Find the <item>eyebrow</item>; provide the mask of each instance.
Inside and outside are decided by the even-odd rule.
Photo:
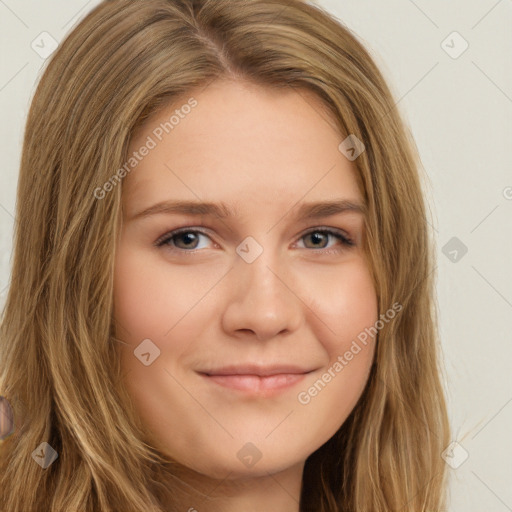
[[[213,216],[223,219],[238,216],[238,210],[232,209],[224,202],[215,203],[209,202],[185,201],[172,201],[170,200],[157,203],[131,216],[127,221],[131,221],[148,217],[159,214],[175,214]],[[335,215],[350,212],[366,215],[367,209],[363,203],[346,199],[337,199],[328,201],[304,203],[300,206],[297,212],[297,219],[301,221],[311,219],[316,219]]]

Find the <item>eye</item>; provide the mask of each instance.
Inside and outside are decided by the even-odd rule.
[[[157,247],[168,246],[172,249],[174,249],[176,245],[178,250],[199,249],[202,247],[198,247],[198,241],[201,236],[209,238],[206,234],[198,230],[187,228],[184,229],[176,230],[161,237],[155,244]]]
[[[322,254],[338,253],[342,251],[355,245],[355,243],[342,232],[332,228],[314,228],[301,236],[299,240],[309,240],[312,244],[307,244],[306,249],[311,248]],[[207,238],[211,240],[209,235],[202,231],[197,229],[187,228],[182,228],[166,234],[156,241],[154,245],[158,247],[166,247],[173,251],[190,252],[201,249],[206,248],[206,246],[200,247],[200,241],[201,237]],[[330,250],[325,244],[330,239],[336,239],[339,243],[339,247]]]
[[[332,237],[338,240],[341,244],[341,246],[350,247],[355,246],[354,242],[342,233],[341,231],[330,228],[315,228],[302,235],[301,239],[310,240],[313,245],[313,249],[321,250],[323,254],[342,251],[344,247],[325,251],[326,247],[324,243],[329,241],[329,237]]]

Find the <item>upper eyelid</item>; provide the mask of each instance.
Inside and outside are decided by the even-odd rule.
[[[163,235],[155,242],[155,246],[170,240],[174,237],[186,232],[196,232],[208,237],[213,241],[211,235],[203,228],[192,226],[187,226],[174,229]],[[338,235],[344,238],[348,243],[354,243],[353,237],[342,229],[321,225],[308,228],[302,232],[298,238],[299,240],[310,233],[318,231],[326,231],[333,236]]]

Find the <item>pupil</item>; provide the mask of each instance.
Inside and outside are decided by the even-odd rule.
[[[321,242],[321,240],[324,235],[320,233],[316,232],[311,234],[314,243]]]
[[[185,245],[190,245],[190,243],[194,244],[194,237],[197,236],[193,233],[187,232],[189,233],[184,233],[180,235],[182,239],[183,240],[185,241]]]

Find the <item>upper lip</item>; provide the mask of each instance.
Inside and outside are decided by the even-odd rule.
[[[283,374],[304,374],[313,371],[313,369],[292,365],[268,365],[246,364],[241,365],[236,365],[226,366],[219,368],[202,371],[199,372],[210,376],[215,375],[225,376],[230,375],[248,375],[267,376]]]

